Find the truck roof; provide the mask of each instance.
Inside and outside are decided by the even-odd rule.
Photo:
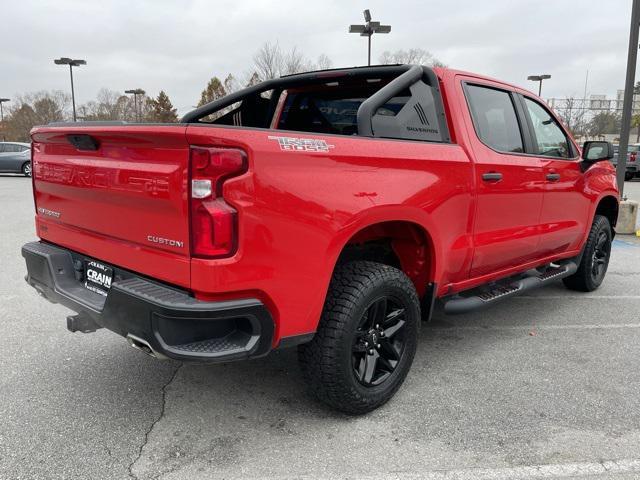
[[[521,92],[525,92],[530,95],[534,97],[538,98],[537,94],[519,85],[514,84],[489,76],[472,72],[461,70],[442,67],[434,67],[433,69],[437,76],[441,77],[444,72],[448,72],[453,75],[461,75],[468,76],[492,82],[501,84],[510,89],[516,90]]]

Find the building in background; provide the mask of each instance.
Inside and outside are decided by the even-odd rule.
[[[623,109],[624,89],[618,89],[616,96],[615,109],[617,113],[621,114]],[[632,115],[640,114],[640,93],[634,93],[632,107]]]
[[[604,94],[592,94],[585,98],[578,97],[550,98],[546,101],[563,121],[565,125],[573,134],[578,141],[597,139],[607,140],[615,143],[619,142],[620,128],[620,121],[625,90],[621,89],[616,92],[615,98],[609,98]],[[640,136],[640,93],[636,93],[633,98],[632,115],[632,130],[629,141],[635,144]]]

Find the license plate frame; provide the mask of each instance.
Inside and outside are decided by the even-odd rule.
[[[84,287],[90,291],[106,297],[110,289],[113,278],[114,272],[113,268],[100,262],[93,260],[84,260]]]

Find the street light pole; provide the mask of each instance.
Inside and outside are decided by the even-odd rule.
[[[527,79],[532,81],[536,81],[539,82],[538,96],[541,97],[541,92],[542,84],[543,80],[552,78],[550,77],[552,76],[547,74],[544,74],[540,75],[536,75],[528,76]]]
[[[11,100],[8,98],[0,98],[0,122],[2,122],[4,121],[3,110],[3,105],[1,105],[5,102],[9,102]]]
[[[66,57],[62,57],[59,59],[54,60],[54,63],[58,65],[69,65],[71,82],[72,103],[73,111],[73,121],[76,122],[77,120],[76,115],[75,98],[73,76],[73,67],[75,66],[86,65],[86,61],[81,59],[73,59]]]
[[[73,74],[73,68],[71,64],[69,64],[70,75],[71,85],[72,100],[73,116],[73,121],[76,122],[76,118],[75,97],[74,89]]]
[[[3,104],[4,102],[8,102],[11,100],[7,98],[0,98],[0,124],[2,124],[2,137],[4,142],[6,139],[4,133],[4,121],[3,108]]]
[[[139,88],[135,89],[125,90],[125,94],[132,94],[134,99],[134,105],[136,122],[140,123],[140,119],[138,111],[138,107],[137,96],[139,95],[143,95],[146,93],[143,89]]]
[[[616,172],[616,176],[620,197],[623,198],[624,184],[630,128],[633,103],[635,75],[637,56],[640,21],[640,0],[633,0],[632,6],[627,65],[621,125],[621,132],[619,144],[618,160]]]
[[[364,10],[364,17],[367,24],[361,25],[349,25],[349,33],[357,33],[361,36],[365,36],[368,37],[368,54],[367,56],[368,60],[367,64],[371,66],[371,38],[374,33],[378,33],[387,34],[391,32],[391,25],[381,25],[380,22],[372,21],[371,18],[370,10]]]

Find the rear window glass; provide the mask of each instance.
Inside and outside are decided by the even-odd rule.
[[[362,96],[356,97],[337,97],[333,94],[318,92],[305,92],[301,93],[288,93],[278,126],[279,129],[347,135],[357,135],[357,113],[360,106],[367,98]],[[377,115],[395,116],[406,103],[409,97],[405,96],[393,98],[377,111]]]
[[[277,127],[278,129],[307,132],[346,135],[358,135],[357,117],[358,109],[367,98],[378,90],[379,84],[376,88],[366,87],[348,90],[343,88],[332,91],[323,90],[297,91],[288,92]],[[443,141],[436,112],[435,101],[431,88],[422,82],[418,82],[394,97],[377,109],[372,119],[372,125],[375,137],[417,140],[439,142]]]
[[[487,87],[472,85],[467,85],[466,92],[475,129],[478,136],[486,145],[500,152],[520,153],[524,151],[522,138],[514,106],[508,92]]]

